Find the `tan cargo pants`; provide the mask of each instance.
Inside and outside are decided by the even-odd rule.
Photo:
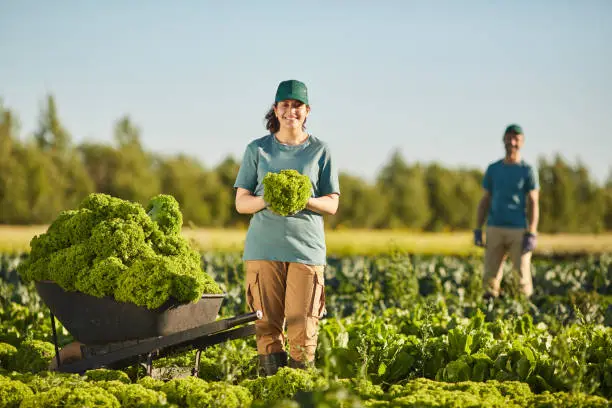
[[[317,343],[319,320],[325,312],[324,265],[309,265],[296,263],[256,260],[258,261],[246,261],[246,298],[251,311],[262,310],[263,318],[255,322],[257,347],[258,354],[263,355],[285,351],[284,325],[286,324],[290,355],[295,360],[301,362],[310,362],[314,360]]]
[[[520,289],[526,296],[530,296],[533,292],[533,288],[531,270],[531,252],[523,253],[522,249],[525,230],[518,228],[506,228],[487,226],[486,231],[485,266],[483,281],[483,288],[489,293],[494,296],[499,296],[500,286],[502,279],[504,262],[509,254],[512,263],[514,272],[518,272]]]

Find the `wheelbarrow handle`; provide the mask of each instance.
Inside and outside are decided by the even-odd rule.
[[[230,327],[232,327],[240,325],[261,319],[263,315],[261,311],[257,310],[257,311],[249,313],[236,316],[227,320]]]

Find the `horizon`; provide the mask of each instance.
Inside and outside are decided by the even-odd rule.
[[[40,1],[8,2],[0,16],[0,53],[11,64],[0,64],[0,97],[21,123],[21,140],[35,131],[41,104],[49,93],[55,96],[60,120],[77,144],[87,141],[113,144],[113,123],[126,114],[141,131],[143,149],[165,155],[188,154],[209,169],[230,155],[239,161],[248,142],[267,133],[262,121],[280,81],[299,78],[308,86],[312,109],[307,130],[328,143],[340,170],[372,181],[397,148],[408,163],[439,163],[448,168],[468,167],[482,169],[503,156],[502,131],[509,123],[519,123],[525,130],[524,159],[535,166],[540,156],[550,160],[557,154],[573,165],[579,158],[600,185],[610,175],[612,140],[606,133],[612,128],[612,80],[608,73],[612,71],[612,3],[603,0],[569,5],[548,1],[490,5],[480,0],[463,5],[448,1],[424,2],[387,1],[371,8],[364,2],[350,3],[350,7],[314,1],[295,9],[281,2],[226,4],[184,1],[165,8],[163,2],[132,2],[80,3],[60,1],[50,5]]]

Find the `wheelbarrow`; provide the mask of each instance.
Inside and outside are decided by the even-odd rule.
[[[136,364],[144,364],[148,375],[152,373],[152,360],[185,350],[197,349],[195,366],[191,374],[197,376],[201,352],[205,348],[230,340],[247,337],[255,334],[255,324],[246,324],[262,318],[261,310],[216,321],[225,294],[205,294],[196,303],[182,303],[171,299],[157,309],[151,310],[131,303],[119,302],[110,297],[99,298],[79,292],[67,291],[52,281],[39,281],[34,284],[40,296],[50,310],[53,339],[56,354],[53,368],[61,372],[80,373],[97,368],[121,369]],[[76,341],[65,347],[65,358],[61,353],[58,343],[55,321],[56,317]]]

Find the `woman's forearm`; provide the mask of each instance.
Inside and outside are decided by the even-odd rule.
[[[337,194],[333,194],[320,197],[310,198],[307,204],[306,208],[312,211],[316,212],[320,214],[325,214],[334,215],[337,211],[339,202],[339,198]]]
[[[249,194],[245,194],[236,198],[235,205],[237,212],[241,214],[253,214],[262,210],[267,206],[262,196],[254,196]]]

